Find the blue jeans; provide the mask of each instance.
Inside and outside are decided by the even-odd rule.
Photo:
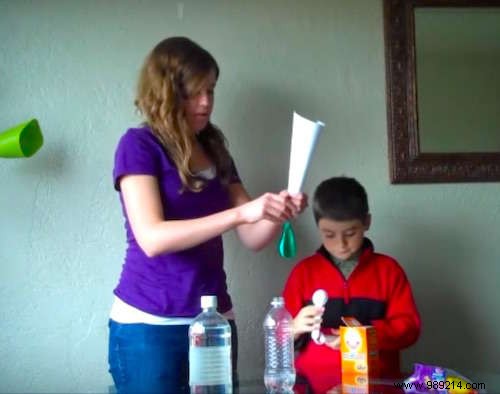
[[[188,358],[189,350],[188,325],[159,325],[137,324],[122,324],[109,320],[109,347],[108,352],[109,371],[113,378],[118,394],[154,393],[163,394],[171,393],[176,394],[189,393],[189,362]],[[230,319],[232,334],[233,387],[237,388],[238,383],[237,370],[237,350],[238,344],[236,324]]]

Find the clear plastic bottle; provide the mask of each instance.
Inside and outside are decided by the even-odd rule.
[[[201,306],[203,310],[195,319],[191,324],[189,330],[189,381],[190,389],[192,394],[232,394],[232,388],[231,337],[231,328],[227,320],[216,311],[217,301],[216,296],[201,296]]]
[[[274,297],[271,303],[271,307],[264,320],[263,324],[265,339],[265,364],[264,381],[266,389],[270,393],[284,393],[293,392],[293,386],[295,382],[294,355],[294,343],[292,327],[293,320],[290,314],[286,309],[284,305],[284,299],[281,297]]]

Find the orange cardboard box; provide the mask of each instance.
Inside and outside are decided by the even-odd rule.
[[[342,394],[367,394],[370,392],[369,385],[369,378],[367,374],[352,374],[348,374],[342,375],[342,385],[341,383],[342,390]]]
[[[341,358],[342,382],[350,380],[349,375],[360,375],[364,374],[370,377],[376,377],[378,373],[378,353],[375,328],[372,326],[350,326],[352,327],[340,326],[340,346]]]

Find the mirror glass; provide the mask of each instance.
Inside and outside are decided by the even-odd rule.
[[[391,183],[480,182],[500,182],[500,0],[384,0],[385,59],[386,63],[389,171]]]
[[[485,8],[417,7],[414,9],[416,77],[418,104],[418,124],[420,152],[424,153],[479,152],[493,152],[500,151],[500,9]]]

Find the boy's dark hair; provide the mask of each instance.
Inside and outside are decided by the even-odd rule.
[[[313,211],[316,224],[322,218],[340,221],[359,219],[364,222],[368,216],[369,210],[367,195],[363,186],[356,179],[343,176],[338,177],[333,177],[325,180],[319,184],[314,193],[313,202]]]

